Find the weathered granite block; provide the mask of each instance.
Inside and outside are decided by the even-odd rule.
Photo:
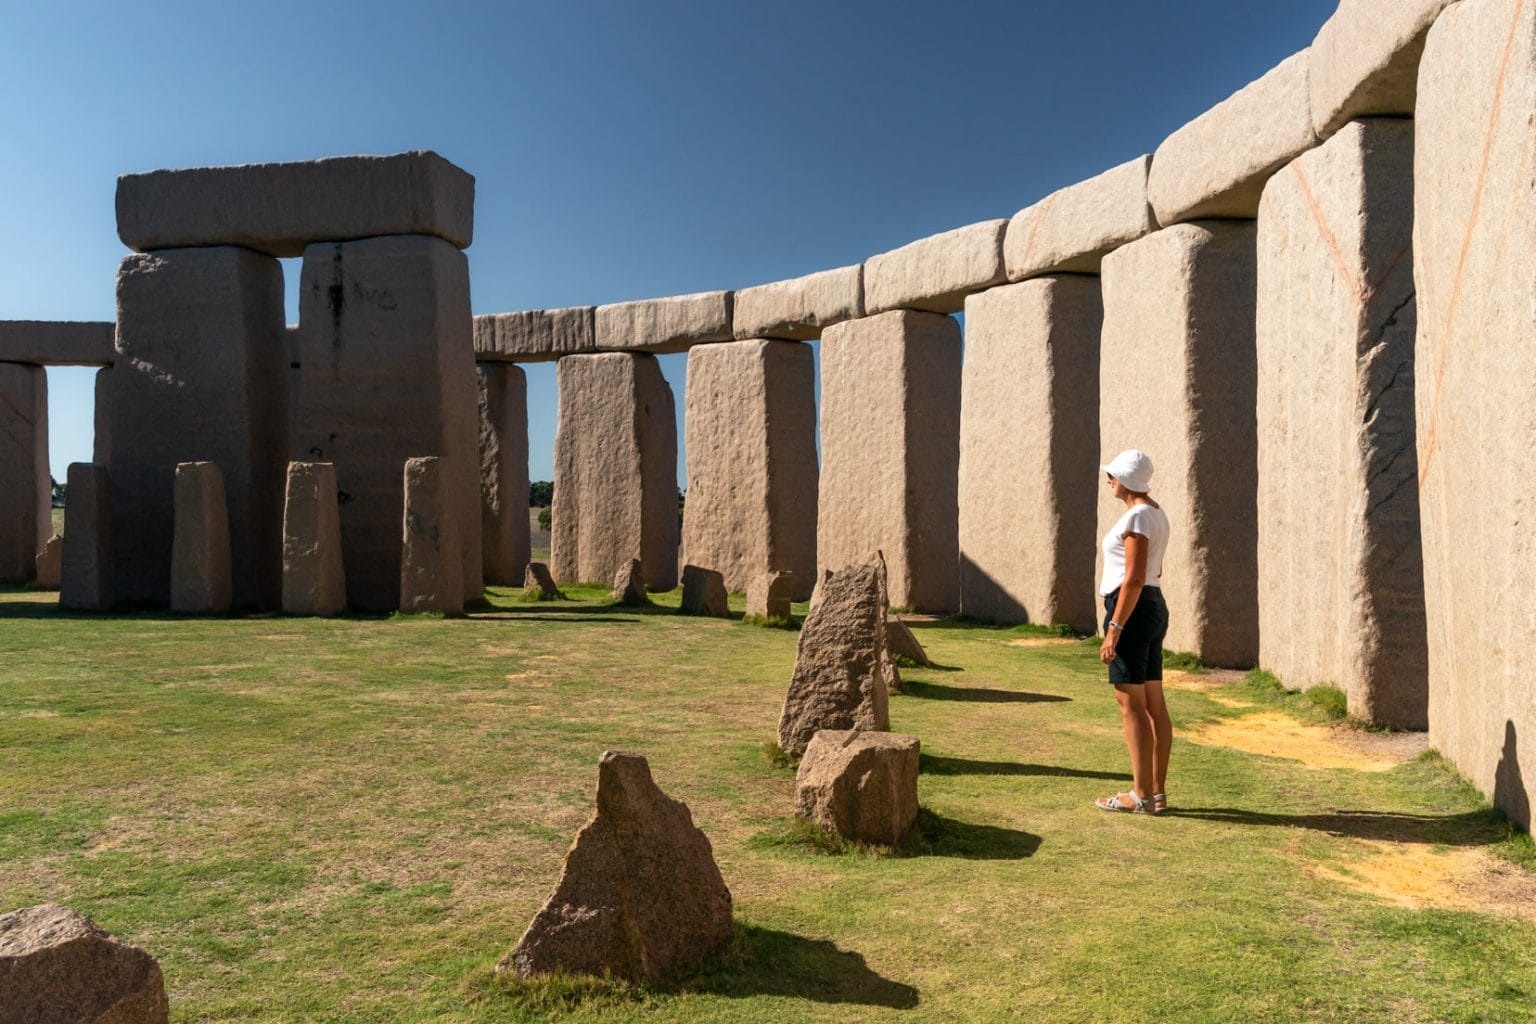
[[[1536,558],[1536,480],[1525,470],[1536,436],[1536,407],[1530,398],[1536,375],[1536,195],[1536,160],[1530,116],[1536,87],[1536,6],[1525,0],[1465,0],[1443,13],[1430,32],[1420,70],[1416,115],[1414,253],[1418,311],[1415,357],[1418,473],[1428,632],[1430,741],[1522,828],[1531,828],[1531,802],[1536,796],[1536,709],[1521,644],[1531,624],[1531,566]]]
[[[895,844],[913,827],[918,815],[918,780],[920,761],[920,741],[916,736],[856,730],[818,730],[806,749],[796,774],[796,814],[835,834],[862,843]]]
[[[696,344],[732,340],[733,295],[727,290],[597,306],[595,314],[596,348],[605,351],[668,353],[684,351]]]
[[[416,235],[312,246],[306,253],[302,271],[300,340],[302,376],[294,449],[297,458],[335,463],[349,606],[363,611],[396,609],[400,593],[402,467],[407,458],[438,454],[447,462],[449,508],[455,513],[465,602],[477,600],[483,591],[477,400],[467,262],[463,254],[442,240]]]
[[[770,572],[758,574],[750,581],[746,593],[746,615],[777,619],[788,619],[792,613],[793,590],[795,582],[794,574],[786,572]]]
[[[558,404],[552,519],[552,568],[558,581],[610,581],[638,553],[646,587],[661,592],[677,586],[679,537],[675,408],[672,393],[654,356],[644,354],[608,353],[565,357],[557,364]]]
[[[35,557],[35,567],[34,584],[38,589],[57,591],[60,587],[62,568],[62,536],[54,534],[45,544]]]
[[[1413,148],[1413,122],[1393,119],[1354,122],[1273,178],[1263,195],[1258,226],[1257,380],[1258,386],[1258,556],[1260,663],[1292,687],[1338,686],[1347,694],[1350,713],[1367,721],[1409,729],[1427,728],[1427,670],[1414,420]]]
[[[68,467],[64,535],[60,589],[60,608],[75,610],[106,610],[114,607],[116,601],[109,477],[107,467],[76,462]]]
[[[479,315],[474,318],[474,336],[476,359],[483,361],[539,362],[555,360],[562,355],[595,352],[595,306]]]
[[[905,308],[949,314],[962,311],[965,296],[1006,281],[1002,242],[1009,222],[1005,218],[974,224],[921,239],[893,251],[872,257],[863,264],[864,311],[869,315]]]
[[[1255,342],[1255,230],[1252,222],[1211,221],[1167,228],[1109,254],[1103,263],[1104,322],[1100,362],[1100,464],[1126,448],[1139,448],[1153,458],[1152,494],[1168,513],[1172,533],[1163,568],[1170,619],[1166,648],[1197,654],[1207,665],[1251,668],[1257,661]],[[1125,511],[1101,484],[1097,535],[1102,537]]]
[[[957,502],[962,344],[960,327],[953,318],[932,313],[898,310],[830,327],[821,343],[821,435],[822,449],[817,546],[818,566],[835,568],[864,560],[872,551],[883,551],[888,569],[890,604],[934,613],[959,610],[959,583]]]
[[[92,461],[99,465],[109,465],[111,457],[111,393],[112,367],[103,367],[94,374],[93,403],[93,448]]]
[[[211,462],[185,462],[177,465],[174,480],[174,536],[172,553],[170,606],[173,611],[200,614],[217,614],[229,611],[232,600],[229,517],[222,477],[218,466]]]
[[[1414,113],[1419,65],[1427,34],[1439,13],[1456,0],[1340,0],[1336,11],[1321,28],[1309,51],[1309,86],[1311,114],[1315,131],[1321,138],[1331,135],[1353,119],[1373,115],[1410,115]]]
[[[462,560],[455,532],[458,518],[451,506],[451,482],[444,459],[433,456],[407,459],[404,465],[401,569],[399,609],[407,613],[435,612],[450,615],[463,614]]]
[[[109,365],[115,360],[114,343],[115,324],[110,322],[40,321],[0,321],[0,362],[13,362],[40,365]]]
[[[729,618],[728,593],[723,575],[714,570],[690,564],[684,566],[682,574],[682,592],[680,600],[680,609],[682,613],[724,618]]]
[[[48,456],[48,395],[45,371],[39,366],[0,362],[0,583],[19,584],[34,579],[36,556],[51,534],[51,485]]]
[[[737,339],[773,338],[809,341],[820,337],[824,329],[832,324],[863,316],[863,266],[856,265],[823,271],[802,277],[743,289],[735,292],[734,329]]]
[[[758,340],[697,347],[688,354],[685,425],[689,489],[683,525],[683,551],[688,561],[720,571],[729,590],[742,592],[756,575],[777,569],[795,573],[797,599],[807,598],[815,579],[818,472],[816,444],[815,368],[813,349],[800,342]]]
[[[1151,233],[1158,227],[1147,199],[1147,180],[1153,157],[1146,155],[1060,190],[1015,214],[1008,226],[1003,247],[1009,280],[1014,281],[1049,273],[1070,272],[1098,273],[1103,256],[1117,247]]]
[[[131,249],[146,251],[183,247],[236,245],[277,257],[301,257],[309,244],[395,235],[433,235],[463,249],[471,244],[473,231],[474,177],[431,151],[417,151],[384,156],[346,156],[307,161],[157,171],[123,175],[117,180],[116,211],[119,238]]]
[[[290,380],[284,330],[282,271],[276,260],[239,247],[213,247],[131,255],[123,260],[118,277],[117,359],[110,378],[112,494],[117,590],[120,600],[165,606],[170,600],[174,472],[178,462],[215,461],[223,474],[229,509],[234,605],[273,609],[280,600],[281,505],[288,450]]]
[[[960,609],[967,615],[992,622],[1064,624],[1087,634],[1096,631],[1099,611],[1093,576],[1099,457],[1099,348],[1104,313],[1098,277],[1058,274],[992,289],[967,299],[959,467]]]
[[[346,580],[343,561],[340,519],[335,469],[331,463],[294,461],[289,464],[284,508],[282,610],[291,615],[336,616],[346,611]]]
[[[1148,197],[1161,225],[1217,217],[1250,218],[1256,216],[1262,188],[1270,176],[1317,142],[1308,101],[1308,53],[1304,51],[1290,57],[1269,72],[1174,132],[1156,150],[1148,181]]]
[[[484,582],[507,586],[517,585],[522,579],[530,557],[529,494],[526,375],[517,365],[506,363],[482,363],[477,365],[479,400],[479,472],[481,504],[482,564]]]
[[[0,1024],[168,1024],[169,1008],[161,969],[151,955],[114,937],[79,912],[56,904],[43,904],[0,915]]]

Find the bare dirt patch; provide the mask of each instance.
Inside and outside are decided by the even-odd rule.
[[[1006,645],[1012,647],[1026,647],[1031,648],[1075,645],[1082,642],[1073,638],[1050,637],[1024,637],[1007,641]]]
[[[1360,840],[1362,857],[1346,866],[1307,864],[1309,874],[1338,883],[1392,905],[1412,909],[1432,908],[1536,918],[1536,876],[1477,847],[1438,848],[1433,845]]]
[[[1417,756],[1427,748],[1427,737],[1422,734],[1376,734],[1346,728],[1306,724],[1281,711],[1260,710],[1235,718],[1222,719],[1180,731],[1181,737],[1201,745],[1226,747],[1247,753],[1295,760],[1314,768],[1385,772]]]

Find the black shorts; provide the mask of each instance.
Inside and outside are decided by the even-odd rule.
[[[1162,663],[1163,643],[1168,627],[1168,611],[1160,588],[1149,586],[1143,588],[1116,646],[1116,657],[1109,665],[1109,683],[1114,684],[1140,684],[1150,681],[1161,681],[1163,677]],[[1104,627],[1106,631],[1114,613],[1119,596],[1119,589],[1105,597]]]

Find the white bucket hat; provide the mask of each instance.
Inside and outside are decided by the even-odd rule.
[[[1127,490],[1138,493],[1148,493],[1150,486],[1150,482],[1153,472],[1153,464],[1151,458],[1140,450],[1130,449],[1122,452],[1109,463],[1101,466],[1102,470],[1117,479]]]

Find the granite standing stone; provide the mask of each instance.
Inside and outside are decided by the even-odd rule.
[[[1258,225],[1257,377],[1258,383],[1258,508],[1259,662],[1294,689],[1330,685],[1344,689],[1352,716],[1401,729],[1427,728],[1427,663],[1414,422],[1413,143],[1413,121],[1376,119],[1348,124],[1323,146],[1304,155],[1272,179],[1263,197]]]
[[[821,437],[822,447],[817,544],[818,565],[830,568],[862,559],[872,550],[884,550],[889,568],[890,603],[926,612],[954,612],[960,607],[957,502],[961,384],[961,330],[953,318],[931,313],[901,310],[836,325],[828,330],[821,344]]]
[[[55,534],[46,542],[44,547],[35,557],[35,567],[34,585],[39,589],[57,591],[60,587],[62,571],[62,536]]]
[[[482,521],[483,574],[485,582],[513,587],[521,580],[530,557],[528,435],[526,375],[520,367],[505,363],[482,363],[477,366],[479,397],[479,472]]]
[[[118,276],[117,360],[110,377],[112,498],[118,596],[124,601],[164,606],[170,602],[174,472],[180,462],[211,461],[221,468],[228,502],[234,605],[275,610],[280,602],[282,496],[290,441],[290,375],[285,333],[282,270],[277,260],[244,249],[225,246],[130,255],[123,260]]]
[[[967,296],[1006,281],[1002,242],[1009,222],[1001,218],[947,231],[870,258],[864,265],[863,283],[865,312],[869,315],[900,309],[914,309],[947,314],[961,312]]]
[[[524,580],[524,589],[526,593],[544,600],[557,599],[564,597],[556,585],[548,566],[545,562],[530,561],[526,568]]]
[[[960,610],[970,617],[1000,623],[1064,624],[1086,634],[1096,631],[1099,611],[1092,572],[1097,538],[1094,533],[1099,483],[1099,353],[1103,308],[1098,277],[1058,274],[993,289],[967,299],[959,471]]]
[[[346,611],[346,585],[335,469],[331,463],[294,461],[289,464],[284,511],[282,609],[286,614],[330,617]]]
[[[64,535],[60,589],[60,605],[63,609],[93,611],[108,610],[116,604],[114,553],[109,475],[106,466],[76,462],[68,467]]]
[[[796,814],[831,832],[857,842],[888,845],[897,843],[915,824],[918,813],[918,781],[921,745],[918,737],[891,733],[845,730],[822,730],[814,734],[798,767],[796,778]]]
[[[614,578],[610,595],[612,601],[619,604],[635,607],[649,605],[650,601],[644,581],[642,563],[637,559],[631,559],[620,567]]]
[[[457,520],[450,505],[450,484],[445,460],[439,456],[406,459],[403,472],[403,496],[401,572],[399,604],[400,611],[416,613],[429,612],[456,615],[463,613],[462,562],[455,533]]]
[[[728,593],[723,575],[717,571],[693,565],[685,565],[682,574],[682,591],[680,603],[682,613],[724,618],[729,618]]]
[[[19,584],[33,580],[36,569],[35,559],[51,534],[51,483],[48,458],[47,383],[43,367],[0,362],[0,583]]]
[[[467,262],[463,254],[442,240],[418,235],[310,246],[302,270],[300,339],[302,379],[294,449],[297,458],[333,462],[336,470],[349,607],[376,612],[399,607],[403,466],[407,458],[436,455],[445,459],[447,502],[454,515],[465,603],[479,599],[483,591],[476,382]]]
[[[688,496],[682,531],[683,556],[689,561],[721,571],[728,591],[744,591],[755,576],[775,569],[792,572],[803,585],[793,596],[804,600],[814,582],[818,483],[814,355],[809,345],[787,341],[749,340],[697,347],[688,356],[685,418]]]
[[[766,572],[754,576],[746,591],[746,615],[775,619],[787,619],[791,617],[795,578],[793,574],[786,572]]]
[[[559,396],[555,455],[552,524],[552,569],[560,582],[608,581],[638,553],[647,589],[667,591],[677,586],[679,529],[676,472],[677,444],[674,399],[654,355],[607,353],[565,357],[556,365]]]
[[[167,1024],[169,1011],[162,971],[153,956],[112,936],[79,912],[56,904],[43,904],[0,915],[0,1024]]]
[[[222,475],[217,464],[210,462],[185,462],[177,465],[174,478],[174,511],[170,609],[179,612],[201,614],[220,614],[230,610],[232,599],[231,547],[228,509]]]
[[[1253,222],[1212,221],[1167,228],[1108,255],[1103,267],[1104,324],[1100,359],[1100,464],[1129,447],[1148,452],[1155,465],[1151,493],[1168,514],[1172,535],[1163,566],[1170,625],[1165,647],[1198,655],[1207,665],[1252,668],[1258,655],[1255,364],[1255,230]],[[1100,484],[1098,536],[1104,536],[1126,509]]]

